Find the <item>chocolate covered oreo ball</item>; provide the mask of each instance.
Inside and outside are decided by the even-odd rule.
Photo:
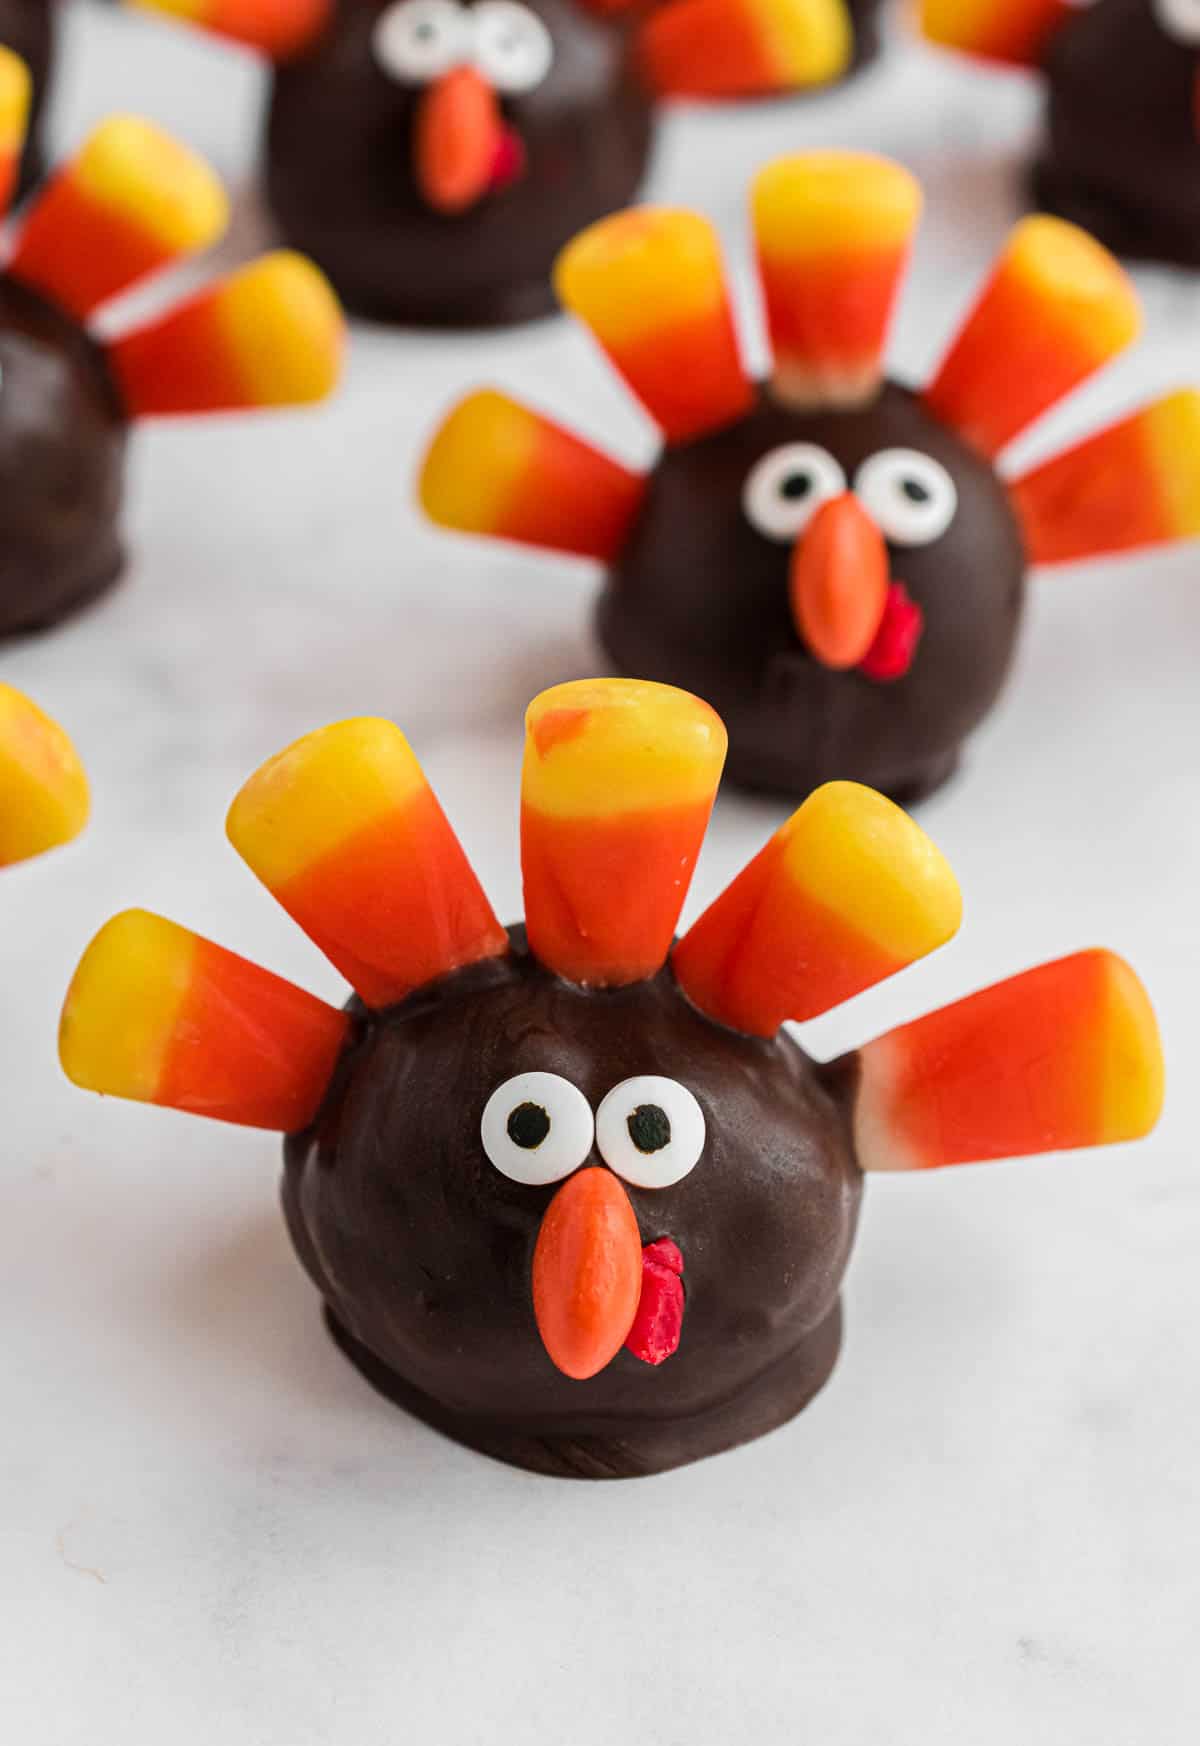
[[[420,500],[431,519],[447,528],[601,560],[606,571],[596,619],[603,647],[620,670],[693,689],[713,701],[730,730],[730,773],[746,785],[799,795],[844,776],[910,801],[942,784],[1005,683],[1020,627],[1027,569],[1200,533],[1200,396],[1172,394],[1014,481],[1002,466],[1009,444],[1135,337],[1141,316],[1130,281],[1104,249],[1076,227],[1044,216],[1019,224],[930,385],[915,391],[883,374],[889,320],[919,216],[920,189],[899,165],[855,154],[815,153],[781,159],[761,172],[752,191],[758,268],[775,365],[767,382],[753,382],[743,368],[717,238],[699,215],[638,207],[593,227],[567,247],[556,271],[561,300],[583,320],[663,435],[657,464],[640,476],[504,395],[485,389],[456,406],[435,436],[420,471]]]
[[[406,740],[388,721],[359,718],[311,733],[251,776],[228,814],[234,848],[356,990],[342,1013],[165,919],[134,910],[110,921],[85,953],[64,1006],[60,1053],[69,1076],[83,1087],[285,1132],[283,1203],[290,1233],[338,1343],[376,1389],[439,1429],[482,1452],[546,1474],[618,1478],[659,1471],[743,1443],[795,1416],[827,1379],[839,1351],[842,1288],[866,1170],[909,1170],[1136,1136],[1156,1120],[1163,1068],[1153,1014],[1132,970],[1106,952],[1088,952],[1028,973],[819,1065],[782,1028],[828,1011],[942,944],[957,928],[962,906],[953,875],[932,843],[892,802],[854,783],[831,783],[811,797],[677,943],[673,939],[720,778],[727,736],[709,706],[674,688],[620,679],[570,683],[541,694],[529,708],[520,813],[525,926],[501,928]]]

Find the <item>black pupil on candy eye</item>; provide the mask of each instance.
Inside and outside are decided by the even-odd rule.
[[[901,486],[903,494],[910,502],[920,505],[928,503],[931,499],[932,494],[926,485],[911,477],[903,480]]]
[[[810,495],[814,487],[812,475],[801,472],[796,472],[786,476],[782,481],[780,487],[780,496],[790,501],[799,501]]]
[[[525,1102],[518,1106],[510,1113],[507,1124],[507,1132],[514,1145],[525,1150],[533,1150],[540,1146],[550,1133],[551,1122],[545,1108],[531,1102]]]
[[[640,1106],[631,1113],[627,1121],[628,1131],[635,1147],[643,1154],[650,1154],[663,1149],[671,1143],[671,1125],[668,1115],[658,1104],[646,1104]]]

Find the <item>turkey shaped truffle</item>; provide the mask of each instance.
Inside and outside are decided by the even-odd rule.
[[[528,319],[553,309],[550,271],[555,255],[577,230],[632,200],[646,172],[656,95],[687,94],[726,98],[822,86],[843,75],[875,39],[874,0],[672,0],[645,16],[631,0],[274,0],[135,0],[255,46],[275,61],[267,131],[265,177],[268,200],[286,236],[322,264],[350,309],[371,318],[406,323],[486,325]]]
[[[1011,483],[996,466],[1005,446],[1135,337],[1140,315],[1132,285],[1103,248],[1064,221],[1038,216],[1020,224],[931,384],[919,393],[882,377],[889,317],[919,215],[920,189],[899,165],[853,154],[821,153],[782,158],[761,172],[752,190],[758,264],[775,367],[768,383],[751,382],[742,365],[717,239],[705,219],[687,212],[640,207],[601,222],[568,246],[557,267],[557,287],[661,430],[665,445],[652,472],[639,477],[536,413],[495,392],[475,393],[453,411],[434,439],[419,480],[424,510],[443,527],[600,559],[608,568],[598,613],[599,638],[620,670],[692,689],[712,701],[729,728],[731,775],[749,785],[802,795],[826,780],[851,777],[908,801],[934,789],[954,770],[964,740],[992,706],[1008,672],[1022,613],[1026,565],[1076,559],[1200,533],[1200,394],[1173,394]]]
[[[147,324],[102,342],[91,330],[91,319],[115,298],[183,257],[214,242],[225,227],[228,205],[219,183],[203,162],[148,122],[118,115],[98,126],[75,157],[53,175],[18,222],[16,239],[0,281],[0,636],[50,625],[112,584],[124,564],[120,531],[126,439],[130,422],[170,414],[232,411],[322,399],[339,373],[343,323],[336,301],[320,273],[301,257],[284,251],[267,256],[222,279]],[[19,58],[0,48],[0,211],[13,191],[29,98],[29,75]]]
[[[64,1070],[81,1087],[286,1131],[283,1201],[290,1232],[340,1345],[378,1389],[437,1427],[486,1453],[547,1473],[617,1477],[660,1470],[745,1441],[793,1417],[827,1379],[840,1345],[839,1287],[852,1245],[864,1170],[908,1170],[1135,1137],[1155,1122],[1163,1071],[1154,1018],[1135,974],[1111,954],[1090,951],[1028,973],[897,1031],[828,1066],[811,1060],[780,1027],[836,1006],[944,943],[960,922],[960,893],[938,850],[892,802],[855,784],[833,784],[813,795],[675,946],[671,944],[719,781],[726,735],[710,707],[674,689],[620,679],[565,684],[540,695],[528,710],[521,818],[525,927],[500,926],[399,729],[375,718],[345,722],[305,737],[250,778],[228,814],[235,849],[357,991],[344,1013],[159,917],[133,910],[110,921],[87,950],[65,1001],[60,1044]]]
[[[1195,0],[1094,0],[1084,8],[1061,0],[923,0],[922,19],[925,32],[936,43],[986,59],[1045,71],[1048,107],[1045,142],[1032,181],[1038,205],[1084,225],[1120,254],[1200,267],[1200,4]]]

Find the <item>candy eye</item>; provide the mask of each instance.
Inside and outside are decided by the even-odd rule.
[[[744,513],[752,525],[767,538],[778,541],[795,540],[822,504],[844,493],[848,486],[845,475],[837,460],[817,444],[795,443],[770,451],[759,460],[746,479],[742,497]]]
[[[387,74],[404,83],[425,83],[444,74],[471,56],[472,34],[467,14],[456,0],[400,0],[383,11],[375,27],[372,41],[376,60]]]
[[[1200,0],[1154,0],[1155,13],[1159,23],[1167,34],[1189,45],[1200,46]]]
[[[550,70],[555,56],[552,39],[544,23],[526,7],[513,0],[482,0],[472,14],[475,31],[475,62],[478,68],[499,92],[509,95],[527,93],[543,82]]]
[[[953,521],[958,503],[956,487],[946,469],[931,457],[916,450],[899,448],[882,451],[863,463],[855,476],[854,491],[888,540],[897,545],[915,547],[930,544],[942,536]]]
[[[677,1183],[694,1168],[704,1150],[706,1135],[704,1116],[695,1096],[682,1084],[661,1076],[640,1076],[626,1080],[607,1093],[596,1115],[596,1142],[607,1165],[627,1182],[645,1189],[661,1189]]]
[[[481,1137],[486,1154],[497,1169],[512,1180],[529,1185],[543,1185],[561,1180],[576,1170],[590,1154],[594,1137],[593,1111],[580,1090],[562,1076],[538,1071],[517,1075],[502,1084],[489,1098],[481,1118]]]

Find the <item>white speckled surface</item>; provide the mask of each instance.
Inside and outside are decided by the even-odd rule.
[[[515,803],[522,705],[539,684],[590,669],[587,571],[444,543],[421,527],[406,501],[413,447],[442,403],[482,377],[520,388],[636,453],[647,438],[576,332],[549,324],[496,339],[358,332],[346,392],[328,415],[144,432],[136,446],[129,528],[137,556],[121,592],[53,637],[0,652],[0,671],[64,719],[89,760],[96,822],[80,845],[3,877],[4,1156],[0,1162],[0,1546],[0,1739],[32,1746],[617,1746],[721,1746],[734,1739],[784,1746],[1188,1746],[1198,1738],[1200,1185],[1197,1163],[1200,551],[1038,580],[1015,681],[958,782],[921,813],[960,871],[969,919],[952,949],[812,1031],[822,1053],[1045,955],[1104,940],[1130,955],[1152,987],[1163,1017],[1174,1084],[1161,1132],[1142,1148],[873,1184],[848,1284],[848,1344],[832,1385],[800,1422],[752,1448],[652,1482],[592,1487],[535,1480],[459,1450],[381,1404],[327,1344],[276,1213],[273,1140],[84,1097],[61,1082],[52,1051],[56,1007],[79,948],[115,906],[156,906],[334,997],[338,981],[245,873],[221,836],[225,802],[258,760],[307,727],[352,711],[391,712],[406,725],[503,914],[517,910]],[[679,114],[666,129],[654,194],[703,203],[740,241],[744,181],[761,158],[790,144],[853,143],[894,150],[927,178],[931,205],[894,349],[902,370],[925,368],[1001,235],[1036,111],[1030,85],[937,65],[911,48],[835,100],[728,115]],[[260,82],[246,59],[80,6],[56,120],[62,141],[111,106],[142,106],[211,148],[236,179],[248,166]],[[1200,285],[1145,273],[1152,336],[1059,423],[1200,372]],[[779,819],[778,807],[724,798],[694,896],[708,899]]]

